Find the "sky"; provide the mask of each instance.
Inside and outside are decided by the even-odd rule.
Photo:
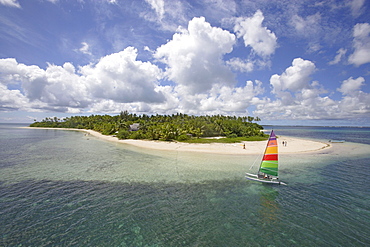
[[[0,0],[0,122],[32,122],[49,116],[61,118],[78,115],[107,114],[114,115],[126,110],[138,114],[148,114],[231,115],[260,117],[261,124],[337,126],[350,125],[370,127],[370,0],[335,0],[317,1],[309,0],[205,0],[201,1],[167,0]]]

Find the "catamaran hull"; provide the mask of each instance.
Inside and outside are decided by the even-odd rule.
[[[274,180],[270,180],[262,179],[258,178],[258,176],[254,174],[252,174],[246,173],[246,174],[245,178],[249,180],[263,183],[272,184],[283,185],[287,185],[286,183]]]

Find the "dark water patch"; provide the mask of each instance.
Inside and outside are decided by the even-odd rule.
[[[222,180],[188,184],[182,183],[118,183],[94,181],[90,182],[76,181],[67,182],[57,181],[36,181],[30,180],[13,184],[0,185],[1,245],[5,246],[143,246],[319,246],[358,246],[369,241],[368,229],[364,227],[369,219],[362,201],[358,202],[354,194],[351,198],[343,187],[343,192],[329,188],[327,182],[308,185],[280,186],[265,186],[241,180]]]
[[[277,241],[281,241],[271,232],[275,225],[279,224],[279,214],[281,210],[278,201],[278,192],[273,188],[248,184],[243,180],[239,182],[233,181],[217,181],[194,184],[143,184],[88,182],[25,181],[10,185],[0,186],[0,194],[2,245],[7,246],[44,246],[53,245],[70,246],[74,245],[83,246],[150,246],[247,246],[253,241],[264,244],[269,242],[258,238],[261,228],[270,231],[271,237]]]

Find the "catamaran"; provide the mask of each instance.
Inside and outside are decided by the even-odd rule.
[[[273,130],[272,130],[268,140],[267,144],[262,161],[260,165],[259,170],[257,174],[254,174],[246,173],[246,179],[253,180],[251,181],[256,181],[269,184],[273,184],[286,185],[286,183],[279,181],[278,174],[278,145],[276,136]]]

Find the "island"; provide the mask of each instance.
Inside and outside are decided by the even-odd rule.
[[[104,115],[78,116],[62,119],[52,118],[48,118],[30,125],[31,128],[54,129],[82,131],[89,135],[105,140],[126,144],[140,148],[173,151],[182,151],[227,154],[258,154],[262,153],[265,147],[268,135],[265,134],[262,126],[258,124],[259,118],[227,116],[218,115],[214,116],[191,116],[179,113],[172,115],[154,115],[152,116],[131,114],[126,111],[116,116]],[[280,145],[279,153],[290,153],[311,152],[318,151],[332,146],[330,144],[321,142],[277,135],[279,143],[286,142],[287,146]]]
[[[243,117],[216,115],[210,116],[194,116],[180,113],[169,115],[144,115],[130,114],[127,110],[115,116],[105,115],[75,116],[62,119],[55,118],[47,118],[39,122],[35,122],[29,126],[34,127],[65,128],[94,130],[104,135],[114,135],[119,139],[159,140],[166,141],[205,142],[237,142],[251,140],[267,140],[267,135],[262,132],[263,127],[256,122],[261,120],[257,117]],[[223,137],[222,140],[218,139],[209,140],[208,137]]]

